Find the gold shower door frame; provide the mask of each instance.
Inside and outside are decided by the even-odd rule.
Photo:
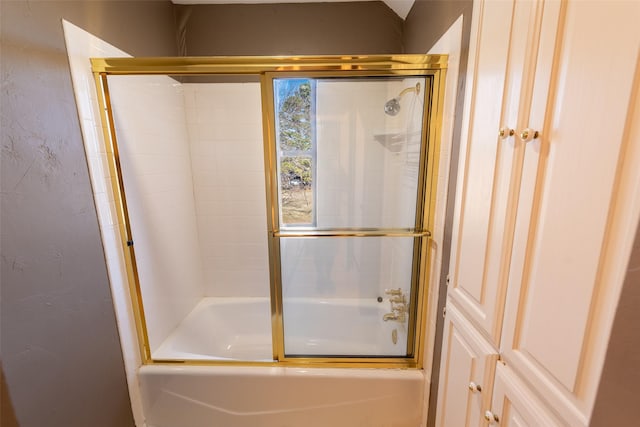
[[[119,222],[119,227],[142,362],[148,364],[228,365],[350,367],[419,368],[423,365],[431,258],[430,236],[433,229],[445,75],[447,55],[368,55],[364,56],[229,57],[111,58],[92,58],[91,62],[96,84],[112,186]],[[129,219],[107,80],[107,75],[259,75],[262,95],[263,133],[270,275],[273,362],[246,361],[170,360],[153,359],[151,355]],[[426,82],[415,220],[413,229],[371,229],[347,228],[324,230],[288,230],[280,229],[273,79],[287,77],[309,78],[342,77],[379,77],[402,76],[424,77]],[[356,237],[414,237],[412,270],[407,357],[286,357],[284,349],[284,340],[280,262],[280,239],[289,237],[312,237],[333,238]]]

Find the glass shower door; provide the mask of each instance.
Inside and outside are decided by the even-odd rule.
[[[108,166],[108,174],[99,183],[109,200],[100,206],[102,226],[110,227],[108,243],[118,287],[128,287],[142,363],[255,364],[290,366],[331,366],[340,365],[413,368],[422,366],[430,257],[438,157],[438,145],[447,57],[439,55],[334,56],[274,57],[91,58],[104,136],[104,152],[95,163]]]
[[[274,235],[279,249],[279,261],[284,357],[404,357],[412,355],[416,316],[417,274],[423,239],[421,197],[424,180],[423,119],[425,115],[425,87],[430,83],[426,77],[390,76],[386,77],[322,78],[291,77],[273,79],[277,176],[277,224]]]

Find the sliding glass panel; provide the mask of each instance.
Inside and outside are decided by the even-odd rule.
[[[153,76],[109,76],[108,80],[132,241],[135,254],[149,350],[153,359],[188,360],[273,360],[270,322],[269,272],[262,130],[261,92],[259,82],[226,83],[183,77],[179,81],[167,75]]]
[[[283,310],[285,356],[406,356],[409,315],[411,309],[410,298],[414,237],[385,237],[295,238],[281,238],[280,245],[281,250]]]
[[[414,228],[415,221],[424,102],[425,77],[387,77],[383,78],[287,78],[274,80],[274,89],[280,212],[280,225],[282,229],[293,228],[335,229],[340,228]]]
[[[285,357],[405,357],[413,354],[414,310],[412,303],[417,290],[412,287],[415,268],[414,250],[419,244],[410,232],[416,228],[417,204],[419,190],[426,77],[383,77],[321,78],[287,78],[273,79],[278,177],[282,303]],[[346,236],[340,234],[363,229],[381,236]],[[318,230],[326,232],[327,236],[313,237]]]

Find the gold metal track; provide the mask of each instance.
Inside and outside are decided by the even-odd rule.
[[[91,58],[93,72],[113,74],[138,74],[149,75],[153,74],[172,75],[233,74],[262,74],[266,72],[278,72],[291,71],[296,72],[319,71],[362,71],[366,72],[377,71],[391,72],[405,70],[446,69],[447,55],[343,55],[341,56],[274,56],[270,57],[258,56],[194,57],[161,57],[139,58]]]

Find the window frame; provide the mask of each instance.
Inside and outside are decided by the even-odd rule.
[[[279,78],[273,79],[274,91],[274,123],[277,152],[276,163],[278,176],[281,177],[281,160],[288,157],[311,158],[311,188],[312,196],[311,219],[310,223],[284,223],[283,203],[279,203],[279,221],[283,229],[312,229],[316,227],[317,223],[317,146],[316,119],[316,80],[309,78],[294,79],[297,80],[306,80],[310,82],[310,107],[309,112],[311,147],[309,150],[282,150],[280,144],[279,96],[275,92],[275,86],[277,81],[286,79]],[[279,201],[281,201],[283,192],[282,184],[282,180],[278,179],[278,187]]]

